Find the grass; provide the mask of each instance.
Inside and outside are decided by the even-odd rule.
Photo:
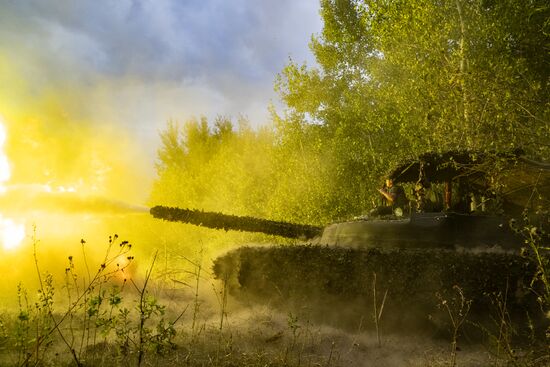
[[[0,366],[284,366],[325,367],[374,365],[381,366],[505,366],[544,366],[549,364],[548,351],[534,349],[533,344],[514,345],[514,326],[507,319],[505,297],[495,298],[495,322],[499,323],[499,335],[489,335],[483,343],[469,343],[460,336],[467,319],[470,305],[459,286],[454,295],[440,296],[439,306],[445,310],[451,320],[452,328],[447,339],[435,339],[415,334],[400,334],[381,328],[386,317],[392,317],[384,306],[393,299],[386,295],[393,290],[373,275],[372,312],[365,313],[364,319],[374,318],[374,326],[363,324],[363,318],[357,318],[355,331],[330,327],[304,312],[296,313],[270,307],[268,302],[244,307],[228,296],[228,279],[213,280],[205,265],[202,251],[193,259],[185,257],[177,271],[157,270],[158,253],[152,256],[143,275],[137,276],[128,271],[134,260],[132,245],[115,235],[109,238],[104,256],[94,265],[87,256],[87,243],[81,240],[82,252],[78,257],[68,256],[66,265],[58,271],[42,269],[36,248],[41,244],[34,238],[34,261],[37,274],[36,295],[20,283],[17,289],[17,309],[0,313]],[[313,305],[303,304],[304,311]],[[175,273],[186,275],[178,278]]]

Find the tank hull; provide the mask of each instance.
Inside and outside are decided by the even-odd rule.
[[[299,315],[300,318],[355,330],[359,327],[373,330],[374,303],[379,307],[384,299],[385,306],[381,322],[385,331],[398,332],[445,333],[451,325],[445,303],[451,306],[454,312],[467,312],[472,333],[481,336],[481,329],[497,333],[498,307],[504,305],[514,324],[526,326],[531,319],[539,328],[536,333],[543,333],[549,321],[542,313],[531,283],[536,269],[518,255],[504,252],[478,252],[435,249],[355,248],[304,244],[292,246],[269,246],[241,247],[217,258],[213,267],[216,277],[224,281],[231,294],[242,303],[260,303]],[[468,311],[461,302],[460,293],[469,305]]]

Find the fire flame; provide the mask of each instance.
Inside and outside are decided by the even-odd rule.
[[[6,218],[0,218],[0,239],[2,243],[5,250],[11,250],[18,247],[24,239],[26,234],[25,232],[25,228],[23,224],[14,222],[12,219]]]
[[[6,155],[3,151],[3,147],[5,143],[6,139],[6,131],[0,116],[0,186],[10,178],[11,174],[8,159]]]
[[[4,218],[0,213],[0,240],[5,250],[10,250],[16,248],[21,244],[25,237],[25,227],[22,223],[18,223],[9,218]],[[8,158],[3,150],[7,135],[1,116],[0,118],[0,193],[5,193],[6,190],[3,184],[11,178],[11,173]]]

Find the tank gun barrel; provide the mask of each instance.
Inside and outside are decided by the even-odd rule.
[[[169,221],[187,223],[199,226],[222,230],[233,230],[251,232],[257,232],[289,238],[304,239],[311,239],[321,234],[322,228],[316,226],[263,219],[254,217],[229,215],[215,212],[209,212],[193,209],[185,209],[176,207],[156,206],[150,209],[150,213],[153,217]]]

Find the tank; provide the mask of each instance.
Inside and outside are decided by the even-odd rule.
[[[323,227],[173,207],[157,206],[149,210],[155,218],[192,224],[215,229],[258,232],[300,240],[298,245],[244,246],[222,255],[214,261],[213,272],[236,298],[244,302],[260,302],[334,325],[357,328],[358,319],[368,325],[373,323],[373,316],[381,306],[385,314],[384,325],[389,330],[429,330],[434,333],[449,327],[449,307],[453,307],[452,312],[469,315],[470,324],[478,336],[498,327],[487,320],[498,319],[499,306],[505,305],[507,314],[525,329],[535,318],[543,331],[548,322],[537,300],[536,266],[519,253],[526,243],[521,228],[514,228],[513,220],[520,217],[526,207],[537,213],[532,219],[548,225],[547,213],[539,213],[541,208],[549,208],[546,192],[550,187],[550,166],[525,159],[519,152],[490,156],[465,152],[447,152],[442,154],[430,153],[401,165],[387,175],[396,185],[408,185],[414,189],[438,186],[443,192],[439,210],[420,210],[423,198],[420,194],[407,207],[388,215],[368,215]],[[487,192],[487,170],[498,162],[511,171],[504,178],[509,192],[502,195]],[[477,197],[483,205],[474,205]],[[550,244],[547,236],[540,240]]]
[[[152,216],[159,219],[192,224],[204,227],[227,231],[231,230],[262,233],[300,240],[312,244],[358,248],[404,248],[427,249],[485,249],[519,250],[523,240],[510,227],[507,217],[480,214],[472,215],[450,212],[411,213],[408,217],[388,216],[381,218],[363,218],[330,224],[324,227],[225,214],[173,207],[155,206],[149,210]]]

